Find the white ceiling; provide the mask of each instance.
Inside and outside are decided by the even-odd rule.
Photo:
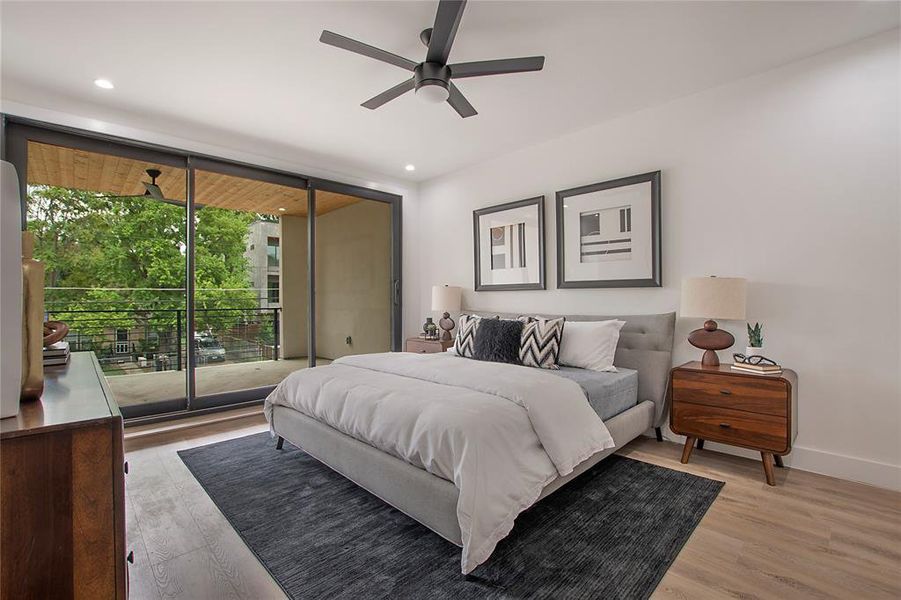
[[[457,84],[480,114],[464,121],[447,105],[429,105],[408,94],[373,112],[358,104],[410,76],[401,69],[318,43],[324,27],[420,62],[426,53],[417,35],[433,21],[437,2],[146,3],[2,2],[2,96],[5,101],[64,111],[63,102],[100,115],[114,114],[136,126],[199,141],[215,130],[256,148],[299,148],[312,152],[338,169],[364,168],[397,179],[424,180],[495,155],[758,72],[899,26],[899,4],[888,2],[469,2],[450,59],[454,62],[543,54],[548,58],[543,72],[462,80]],[[100,76],[114,81],[114,91],[100,90],[91,83]],[[403,171],[407,162],[417,165],[415,174]]]

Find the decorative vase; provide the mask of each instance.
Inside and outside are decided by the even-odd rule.
[[[32,232],[22,232],[22,251],[23,305],[23,357],[21,400],[35,400],[41,397],[43,389],[43,350],[44,296],[44,265],[33,258],[34,238]]]
[[[764,347],[756,347],[748,346],[745,350],[745,356],[760,355],[764,355]]]
[[[0,346],[0,418],[14,417],[18,413],[22,379],[22,341],[23,309],[21,248],[21,204],[17,174],[12,164],[4,161],[0,165],[0,249],[0,279],[2,283],[0,290],[0,338],[3,342]]]
[[[425,334],[426,338],[432,339],[437,337],[437,333],[438,327],[433,321],[433,317],[427,317],[425,322],[423,326],[423,330]]]

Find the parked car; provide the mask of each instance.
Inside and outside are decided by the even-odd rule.
[[[195,353],[200,362],[223,362],[226,358],[226,350],[218,340],[213,336],[199,334],[195,334]]]

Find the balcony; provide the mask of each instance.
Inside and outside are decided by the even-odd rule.
[[[182,309],[81,309],[53,303],[48,309],[48,319],[66,322],[70,329],[67,339],[71,351],[91,351],[96,354],[110,388],[119,405],[124,407],[185,398],[188,342],[186,311]],[[275,385],[290,373],[308,365],[307,357],[282,357],[279,339],[281,307],[266,308],[230,308],[196,309],[195,314],[195,330],[196,396],[204,396]]]

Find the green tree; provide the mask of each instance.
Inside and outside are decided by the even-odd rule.
[[[182,207],[143,197],[111,198],[98,193],[48,186],[28,186],[28,229],[35,234],[35,257],[45,264],[47,288],[83,288],[47,290],[46,303],[54,318],[68,322],[84,334],[100,337],[109,328],[133,328],[139,321],[156,330],[171,330],[175,324],[178,309],[184,309],[186,261],[185,250],[186,210]],[[251,288],[248,266],[244,253],[249,224],[259,217],[255,214],[205,207],[197,211],[195,219],[196,304],[199,309],[197,323],[198,329],[219,329],[252,319],[258,296]],[[90,314],[74,311],[106,311]]]

